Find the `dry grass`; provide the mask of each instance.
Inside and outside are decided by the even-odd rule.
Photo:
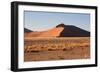
[[[50,38],[45,38],[39,37],[41,38],[25,38],[25,43],[24,50],[25,48],[24,53],[25,51],[24,57],[24,61],[40,61],[49,60],[53,60],[68,59],[81,59],[90,58],[90,38],[88,37],[67,37],[63,38],[65,37],[55,38],[57,37],[53,38],[52,37]]]

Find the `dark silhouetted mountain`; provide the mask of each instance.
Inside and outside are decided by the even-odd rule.
[[[26,28],[24,28],[24,32],[27,33],[32,32],[32,31]]]
[[[62,23],[58,25],[57,24],[56,28],[61,27],[63,27],[64,28],[60,34],[59,37],[89,37],[90,36],[90,32],[87,31],[73,25],[66,25]]]

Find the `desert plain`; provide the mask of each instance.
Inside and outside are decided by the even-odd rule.
[[[25,42],[24,45],[25,43],[24,52],[24,60],[25,62],[30,61],[43,61],[58,60],[66,60],[81,59],[86,59],[90,58],[90,38],[88,37],[61,37],[55,38],[57,37],[53,38],[55,37],[51,38],[53,37],[49,38],[51,37],[48,38],[48,37],[43,38],[45,37],[37,37],[39,38],[33,37],[35,38],[25,38]]]

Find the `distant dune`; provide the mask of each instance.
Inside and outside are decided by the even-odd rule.
[[[24,32],[27,33],[32,32],[32,31],[26,28],[24,28]]]
[[[55,27],[49,30],[45,31],[37,32],[39,31],[32,31],[28,29],[26,31],[26,27],[24,30],[25,34],[25,37],[89,37],[90,36],[90,32],[87,31],[75,26],[71,25],[60,24]],[[29,32],[30,32],[30,33],[29,34]]]

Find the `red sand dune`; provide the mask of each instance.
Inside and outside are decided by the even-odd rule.
[[[39,37],[55,37],[59,36],[61,32],[62,32],[64,28],[62,27],[57,27],[59,28],[54,28],[48,31],[46,31],[40,34]]]
[[[31,31],[27,30],[28,32],[25,31],[25,37],[89,37],[90,36],[90,32],[87,31],[78,27],[71,25],[60,24],[55,27],[49,30],[45,31],[40,31],[42,32],[36,31]]]
[[[59,36],[61,32],[62,32],[64,28],[62,27],[57,27],[59,28],[54,28],[47,31],[37,32],[35,32],[25,33],[25,36],[30,37],[55,37]]]

